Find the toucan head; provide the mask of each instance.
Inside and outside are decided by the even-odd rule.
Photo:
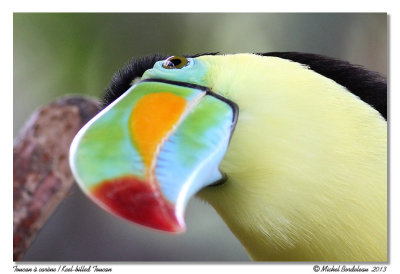
[[[219,168],[235,128],[239,111],[238,106],[230,100],[212,91],[204,82],[207,72],[207,65],[199,59],[173,56],[164,60],[156,62],[153,68],[146,71],[141,79],[134,84],[120,97],[104,109],[86,125],[82,128],[73,141],[70,152],[70,161],[73,173],[84,192],[103,208],[112,213],[130,221],[156,229],[169,232],[180,232],[185,230],[184,209],[190,197],[205,187],[223,183],[227,176]]]
[[[236,54],[232,55],[207,55],[190,58],[175,56],[152,62],[148,69],[136,77],[124,92],[81,129],[71,145],[70,160],[73,173],[80,186],[95,202],[105,209],[128,220],[153,228],[170,232],[184,232],[185,226],[183,218],[185,206],[190,198],[197,193],[211,203],[220,214],[230,214],[226,221],[238,222],[260,212],[266,217],[265,208],[274,209],[274,216],[284,216],[285,211],[304,208],[303,212],[312,207],[316,198],[312,194],[332,188],[336,192],[338,183],[335,178],[347,178],[351,169],[357,174],[361,174],[357,153],[346,153],[358,149],[365,152],[365,147],[360,140],[377,133],[376,128],[385,128],[386,124],[378,112],[342,86],[299,63],[275,57],[266,57],[253,54]],[[371,137],[367,147],[372,148],[376,139]],[[353,191],[353,183],[340,190]]]
[[[155,58],[146,65],[131,65],[122,76],[122,85],[118,80],[113,84],[118,91],[101,112],[82,128],[73,141],[70,152],[70,165],[75,178],[85,193],[104,209],[127,220],[155,229],[175,233],[185,231],[184,211],[189,199],[195,194],[210,203],[255,259],[320,258],[343,258],[335,254],[344,246],[342,234],[358,243],[348,247],[355,255],[366,239],[374,246],[384,249],[386,236],[383,224],[386,219],[386,141],[387,135],[386,114],[386,82],[367,71],[345,63],[313,55],[272,53],[261,56],[257,54],[207,55],[188,57]],[[373,243],[368,235],[377,234]],[[333,243],[339,244],[325,253]]]

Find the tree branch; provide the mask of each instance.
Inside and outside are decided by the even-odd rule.
[[[96,100],[82,97],[65,97],[37,110],[31,117],[14,143],[13,164],[13,208],[14,212],[13,219],[13,261],[21,260],[26,251],[29,247],[40,229],[51,215],[60,202],[64,199],[74,182],[69,166],[68,159],[69,148],[73,138],[82,126],[99,111],[99,104]]]

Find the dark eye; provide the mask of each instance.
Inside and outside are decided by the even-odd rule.
[[[189,62],[185,57],[177,56],[172,56],[168,58],[163,62],[162,67],[166,69],[178,69],[182,68],[188,64]]]

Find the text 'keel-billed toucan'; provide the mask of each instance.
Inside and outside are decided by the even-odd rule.
[[[254,260],[287,261],[387,261],[387,159],[386,80],[377,74],[345,62],[311,54],[293,53],[267,53],[225,55],[209,54],[181,57],[156,55],[134,61],[117,73],[106,93],[103,110],[80,130],[71,145],[70,156],[71,167],[76,180],[87,195],[105,210],[133,222],[159,230],[175,233],[185,231],[184,210],[189,198],[196,194],[214,207]]]

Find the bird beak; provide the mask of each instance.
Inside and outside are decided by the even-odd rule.
[[[102,111],[81,129],[73,141],[70,151],[70,165],[77,182],[87,195],[104,209],[127,220],[152,228],[164,231],[177,233],[185,230],[184,210],[189,198],[201,189],[224,179],[219,169],[219,165],[226,151],[237,120],[238,110],[237,106],[228,100],[211,92],[208,88],[186,83],[152,79],[142,81],[133,86],[118,99]]]

